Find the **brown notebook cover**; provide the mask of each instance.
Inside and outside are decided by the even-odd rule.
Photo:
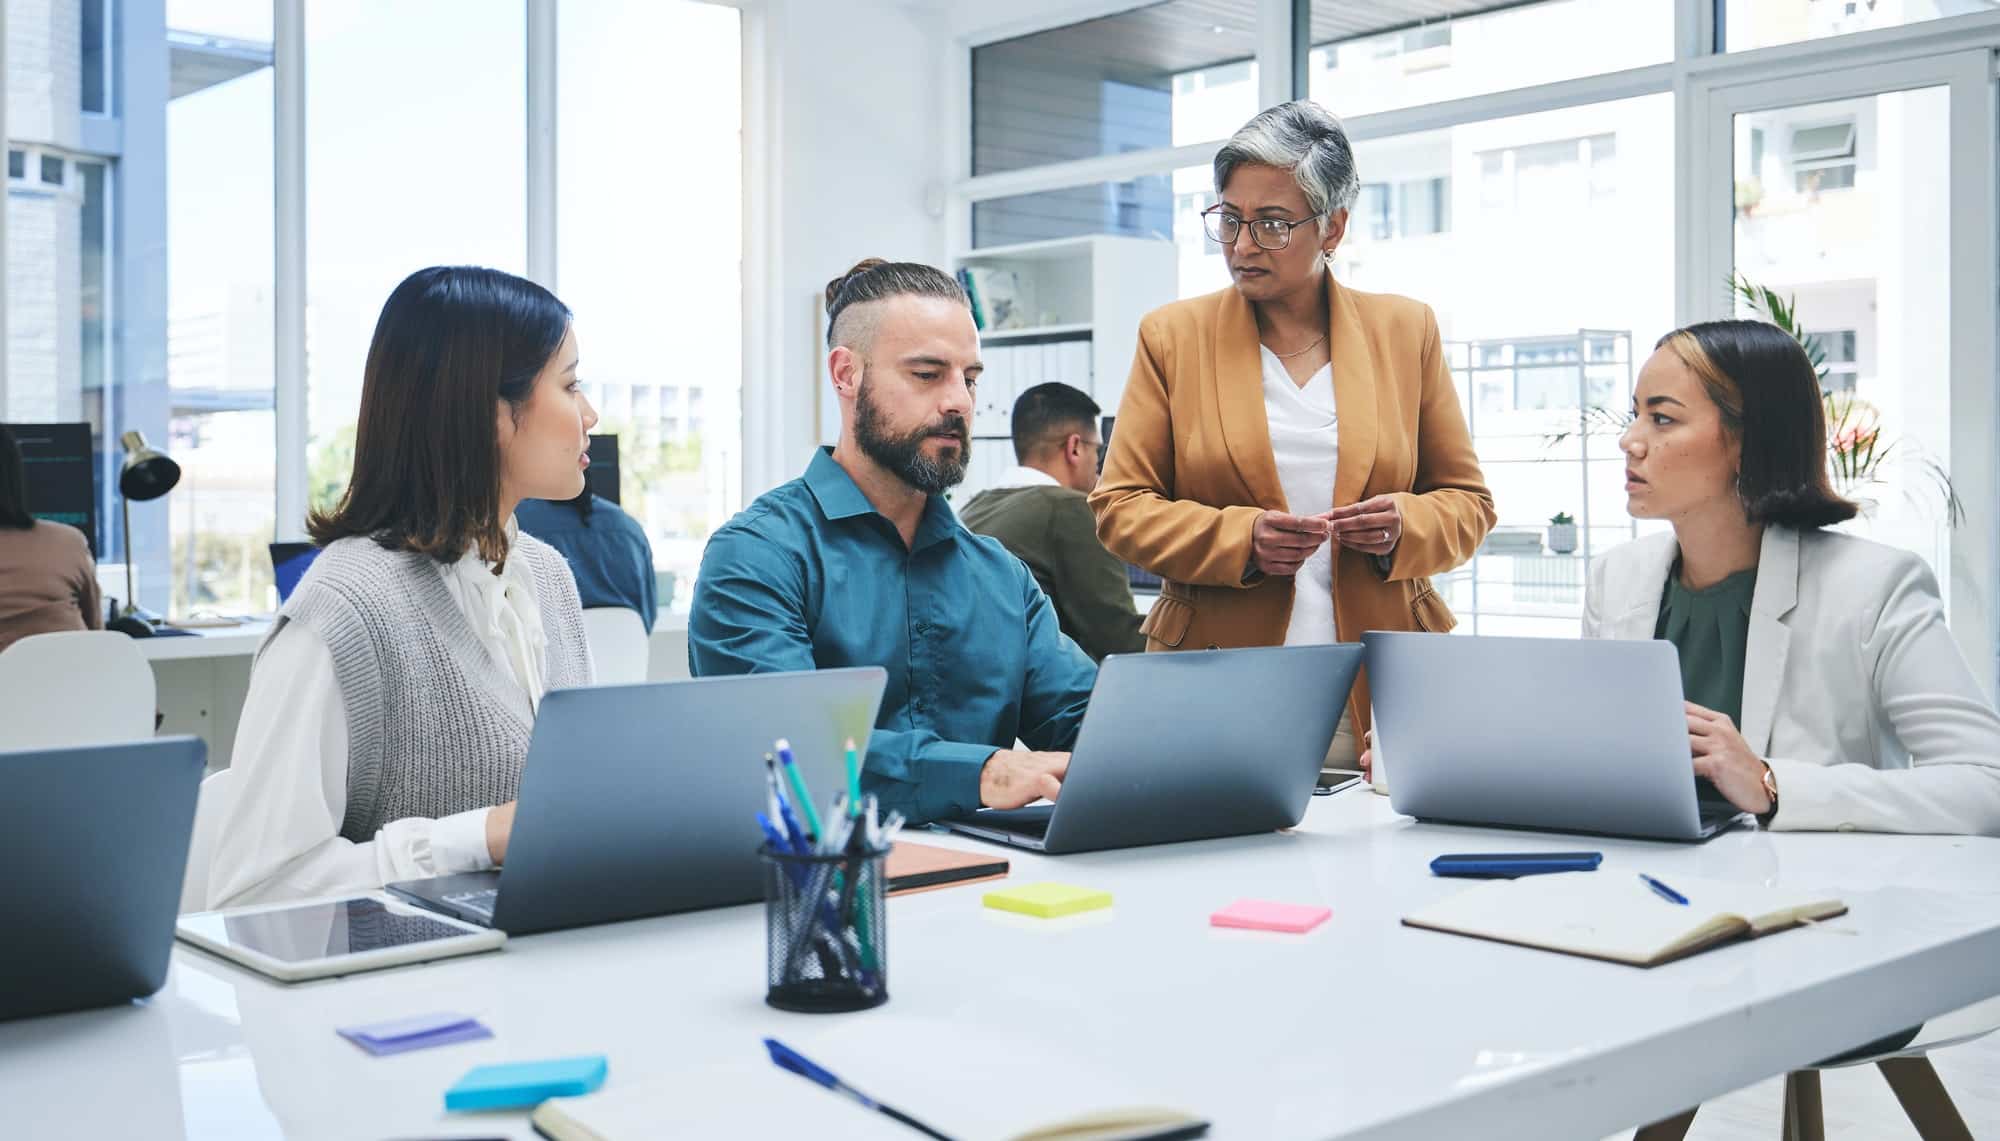
[[[1006,859],[981,852],[969,852],[902,841],[893,844],[886,862],[889,895],[897,895],[1004,878],[1009,874],[1009,864]]]

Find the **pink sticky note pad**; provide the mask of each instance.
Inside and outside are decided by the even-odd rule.
[[[1211,915],[1211,925],[1219,927],[1250,929],[1302,934],[1310,931],[1328,919],[1332,913],[1329,908],[1247,899],[1238,901]]]

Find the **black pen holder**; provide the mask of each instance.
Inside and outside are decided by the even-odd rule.
[[[767,930],[767,1005],[802,1013],[835,1013],[872,1008],[888,1001],[885,911],[887,848],[826,855],[802,855],[778,851],[767,845],[760,849],[765,887]]]

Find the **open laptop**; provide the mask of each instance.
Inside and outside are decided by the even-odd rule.
[[[0,908],[9,929],[0,943],[0,1020],[118,1004],[153,994],[163,985],[168,968],[207,747],[194,737],[166,737],[128,743],[0,753],[0,868]]]
[[[1111,655],[1103,661],[1057,802],[1015,810],[983,810],[939,825],[951,831],[1051,854],[1058,854],[1266,832],[1297,825],[1308,805],[1364,654],[1359,644],[1333,644],[1164,654]]]
[[[1363,637],[1368,650],[1376,748],[1386,761],[1392,806],[1402,814],[1440,821],[1688,841],[1703,840],[1748,817],[1692,773],[1677,650],[1667,641],[1513,638],[1370,632]]]
[[[388,891],[421,906],[516,935],[751,901],[763,896],[757,850],[764,840],[755,816],[767,804],[765,756],[777,738],[788,738],[807,786],[822,807],[845,786],[844,742],[851,737],[864,752],[886,682],[885,670],[868,667],[561,690],[548,693],[539,708],[524,768],[504,869],[388,884]]]

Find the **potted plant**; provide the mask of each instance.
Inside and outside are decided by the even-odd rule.
[[[1553,553],[1568,555],[1576,550],[1578,537],[1575,523],[1573,517],[1567,513],[1559,512],[1551,518],[1547,536],[1548,547]]]

